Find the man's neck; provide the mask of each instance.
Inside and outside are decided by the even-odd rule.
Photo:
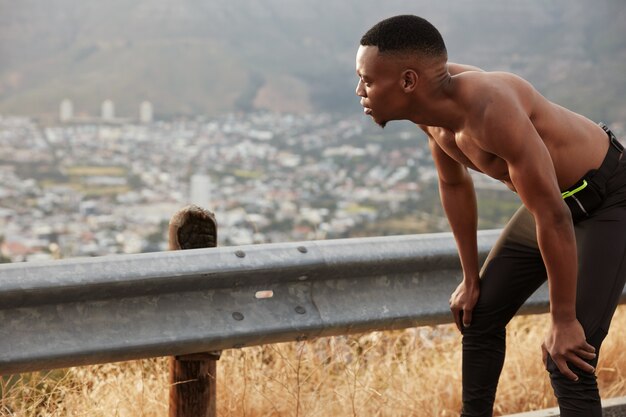
[[[419,76],[421,85],[413,97],[413,105],[410,113],[409,120],[419,125],[424,125],[442,127],[454,131],[460,130],[464,122],[464,115],[455,98],[457,96],[456,89],[456,84],[448,69],[446,62],[439,61],[423,66],[419,69]]]
[[[465,123],[465,113],[455,98],[452,80],[442,80],[442,83],[447,83],[448,85],[442,84],[440,88],[434,90],[423,96],[416,97],[413,114],[409,119],[415,124],[440,127],[456,132],[461,131]]]

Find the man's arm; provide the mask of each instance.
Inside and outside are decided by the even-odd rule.
[[[586,342],[584,332],[576,316],[577,253],[573,226],[569,211],[562,199],[551,157],[544,143],[537,132],[514,91],[508,91],[504,88],[491,90],[483,120],[481,145],[485,150],[498,156],[506,161],[510,178],[522,201],[535,218],[538,244],[546,267],[548,278],[552,327],[544,346],[562,373],[573,381],[579,378],[567,367],[566,360],[586,371],[593,372],[593,367],[582,360],[595,358],[595,349]]]
[[[479,272],[476,235],[477,229],[477,204],[472,180],[466,168],[447,155],[429,134],[429,145],[438,173],[440,198],[449,223],[455,238],[461,262],[463,273],[463,281],[457,288],[450,298],[450,307],[456,324],[459,330],[470,325],[472,317],[472,310],[478,298],[479,290]]]

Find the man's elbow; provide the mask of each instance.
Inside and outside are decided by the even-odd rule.
[[[473,186],[473,183],[470,175],[468,171],[464,169],[458,171],[453,174],[444,175],[440,172],[438,178],[441,187],[454,188],[462,187]]]
[[[460,179],[452,181],[439,180],[439,187],[442,192],[459,192],[463,190],[473,191],[473,186],[472,182],[464,179]]]
[[[560,203],[553,205],[546,209],[542,209],[534,213],[535,220],[539,226],[543,226],[558,229],[563,227],[570,228],[572,225],[572,218],[570,210],[565,203],[561,201]]]

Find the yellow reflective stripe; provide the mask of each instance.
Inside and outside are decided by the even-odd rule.
[[[583,184],[575,189],[570,191],[563,192],[562,194],[562,198],[564,199],[571,196],[585,188],[588,184],[586,180],[583,180]]]

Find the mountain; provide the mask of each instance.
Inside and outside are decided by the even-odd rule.
[[[22,0],[15,2],[0,0],[0,112],[33,115],[56,115],[60,100],[70,97],[77,113],[98,115],[101,102],[108,98],[115,102],[117,115],[136,116],[140,101],[151,100],[158,116],[213,114],[229,111],[261,109],[301,112],[316,111],[359,112],[355,95],[354,57],[361,35],[376,22],[394,14],[409,13],[425,16],[440,29],[447,43],[451,60],[477,65],[489,70],[511,70],[528,79],[551,99],[600,120],[626,120],[626,24],[626,3],[621,0],[528,0],[523,2],[498,0],[315,0],[110,0],[103,2],[92,0]]]

